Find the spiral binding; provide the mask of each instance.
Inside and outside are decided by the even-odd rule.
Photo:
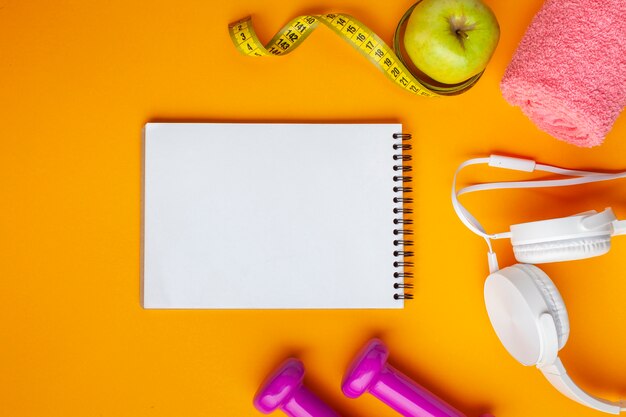
[[[393,191],[398,194],[392,201],[399,205],[393,209],[394,214],[400,215],[392,221],[398,227],[393,230],[394,237],[393,244],[397,249],[393,251],[393,256],[401,259],[394,262],[393,266],[399,270],[394,273],[394,278],[401,282],[394,283],[394,290],[402,290],[399,292],[395,292],[393,297],[397,300],[408,300],[413,299],[413,294],[406,291],[414,288],[413,284],[405,282],[405,280],[414,278],[413,272],[407,272],[405,268],[414,268],[414,262],[405,260],[414,256],[414,252],[406,248],[414,246],[414,241],[406,237],[413,235],[413,230],[406,227],[413,224],[413,220],[405,218],[404,215],[413,213],[413,209],[405,206],[414,202],[413,197],[407,197],[406,194],[413,192],[413,188],[407,184],[412,182],[412,176],[406,174],[412,172],[412,165],[408,164],[412,161],[412,156],[403,152],[412,150],[412,145],[408,141],[412,138],[412,134],[400,133],[396,133],[392,135],[395,141],[392,148],[402,152],[393,156],[393,160],[399,163],[393,166],[393,171],[397,173],[393,177],[393,181],[398,184],[393,187]]]

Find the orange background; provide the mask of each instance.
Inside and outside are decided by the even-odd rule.
[[[482,284],[487,272],[484,243],[464,228],[451,209],[449,191],[454,168],[465,158],[497,151],[533,157],[545,162],[575,167],[626,168],[626,119],[620,118],[603,146],[590,150],[573,147],[550,138],[502,99],[497,85],[524,31],[542,1],[488,0],[502,25],[501,43],[484,77],[474,89],[460,97],[436,100],[414,97],[395,86],[346,43],[321,26],[298,51],[284,58],[252,59],[237,54],[226,31],[228,23],[252,13],[259,36],[267,41],[287,20],[302,13],[340,11],[352,14],[390,42],[395,24],[412,2],[337,0],[287,2],[281,1],[85,1],[0,0],[0,416],[255,416],[251,398],[264,376],[285,357],[293,354],[306,362],[308,384],[344,416],[392,416],[396,414],[370,396],[350,401],[338,389],[344,371],[357,349],[372,336],[379,336],[390,346],[392,363],[470,416],[489,411],[503,417],[599,415],[561,397],[534,369],[521,367],[502,348],[490,327],[482,301]],[[416,299],[402,311],[147,311],[140,308],[141,128],[147,121],[317,121],[400,122],[415,136],[417,258]],[[626,255],[626,239],[616,239],[611,253],[601,258],[544,267],[560,288],[569,308],[573,334],[561,357],[575,379],[594,393],[615,399],[626,394],[626,305],[626,284],[622,262]],[[626,218],[624,182],[562,190],[502,192],[468,196],[464,201],[491,230],[500,230],[512,223],[612,206]],[[497,243],[502,265],[514,262],[508,242]],[[487,171],[473,170],[465,179],[483,179]],[[517,177],[506,173],[491,173],[491,178]]]

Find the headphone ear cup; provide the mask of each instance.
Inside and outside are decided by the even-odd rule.
[[[557,331],[559,344],[559,350],[564,347],[569,337],[570,329],[569,319],[565,304],[556,286],[546,273],[537,266],[528,264],[517,264],[513,266],[522,270],[531,278],[542,295],[554,320]]]
[[[610,236],[599,236],[597,237],[590,237],[529,244],[519,244],[513,246],[513,251],[518,262],[530,264],[537,264],[585,259],[605,254],[610,250],[611,244],[611,240]]]
[[[555,344],[554,349],[561,349],[565,344],[569,335],[569,322],[564,303],[556,287],[544,272],[534,265],[516,264],[493,273],[486,279],[484,292],[487,311],[492,325],[498,337],[510,354],[521,363],[528,366],[539,364],[545,354],[545,345],[548,341],[541,324],[542,316],[548,314],[552,317],[554,334],[553,339]]]

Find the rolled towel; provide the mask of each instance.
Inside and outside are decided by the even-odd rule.
[[[592,147],[602,143],[626,103],[626,0],[547,0],[532,21],[502,79],[501,88],[504,97],[510,104],[518,106],[540,129],[559,139],[581,147]]]

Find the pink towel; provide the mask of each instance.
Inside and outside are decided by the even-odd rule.
[[[501,82],[501,91],[508,102],[519,107],[540,129],[559,139],[581,147],[591,147],[601,144],[626,103],[626,0],[547,0],[528,28]]]

